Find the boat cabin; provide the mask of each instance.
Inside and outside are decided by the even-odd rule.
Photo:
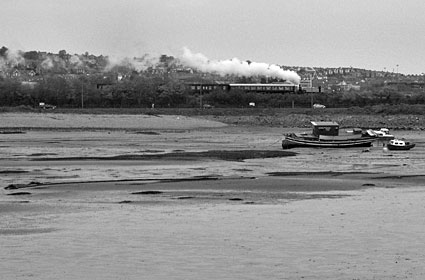
[[[389,134],[389,129],[385,128],[381,128],[379,131],[384,134]]]
[[[333,136],[338,136],[339,134],[339,124],[335,122],[328,121],[324,121],[318,122],[312,121],[311,123],[313,126],[313,134],[314,136],[319,137],[320,135]]]
[[[390,140],[390,144],[396,146],[409,146],[410,144],[410,142],[402,140],[396,139],[392,139],[394,140]]]

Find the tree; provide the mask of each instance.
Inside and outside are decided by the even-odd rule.
[[[8,48],[4,46],[2,46],[2,48],[0,50],[0,56],[5,57],[8,50]]]
[[[39,59],[39,55],[37,51],[28,51],[23,54],[23,57],[27,60],[37,60]]]
[[[146,107],[150,107],[152,103],[154,103],[153,97],[155,94],[156,90],[156,86],[153,80],[147,77],[143,76],[139,76],[134,79],[134,98],[137,102],[137,106],[140,107],[144,106]]]
[[[21,104],[20,103],[20,83],[14,80],[8,79],[5,80],[1,82],[0,83],[0,104],[2,104],[2,106],[12,106],[23,105]]]
[[[67,54],[66,50],[61,50],[58,52],[58,56],[62,59],[66,59],[67,58]]]

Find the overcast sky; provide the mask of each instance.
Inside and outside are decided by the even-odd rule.
[[[195,53],[201,53],[212,60],[224,60],[236,57],[242,60],[294,66],[335,67],[351,67],[400,72],[408,74],[420,74],[425,72],[425,1],[420,0],[247,0],[22,0],[2,0],[0,14],[0,45],[16,50],[57,52],[63,49],[72,54],[80,54],[87,51],[95,55],[134,56],[167,54],[179,57],[183,52],[183,46]]]

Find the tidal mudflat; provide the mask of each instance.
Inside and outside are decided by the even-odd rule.
[[[97,116],[43,115],[44,127],[38,127],[33,122],[37,115],[20,119],[17,113],[12,123],[3,121],[3,129],[20,130],[24,133],[2,134],[0,141],[0,248],[0,270],[5,279],[350,279],[423,278],[425,208],[425,133],[421,131],[393,131],[397,135],[402,135],[418,144],[413,150],[404,152],[385,152],[381,146],[343,150],[323,149],[296,149],[282,151],[279,144],[285,128],[228,125],[218,122],[175,116],[122,116],[118,118]]]

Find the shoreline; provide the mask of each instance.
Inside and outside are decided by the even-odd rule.
[[[395,130],[412,130],[421,131],[425,130],[425,115],[411,114],[375,114],[349,113],[315,112],[310,114],[302,113],[286,113],[271,111],[250,112],[246,109],[246,113],[234,114],[212,113],[207,112],[177,115],[163,114],[120,114],[76,113],[44,112],[14,112],[0,113],[2,120],[0,124],[0,130],[15,129],[58,129],[62,130],[79,129],[89,130],[98,129],[116,129],[121,130],[150,129],[154,130],[175,129],[203,129],[224,127],[230,125],[243,126],[281,127],[286,128],[311,128],[310,121],[317,120],[337,121],[342,128],[351,127],[378,129],[382,127]]]

